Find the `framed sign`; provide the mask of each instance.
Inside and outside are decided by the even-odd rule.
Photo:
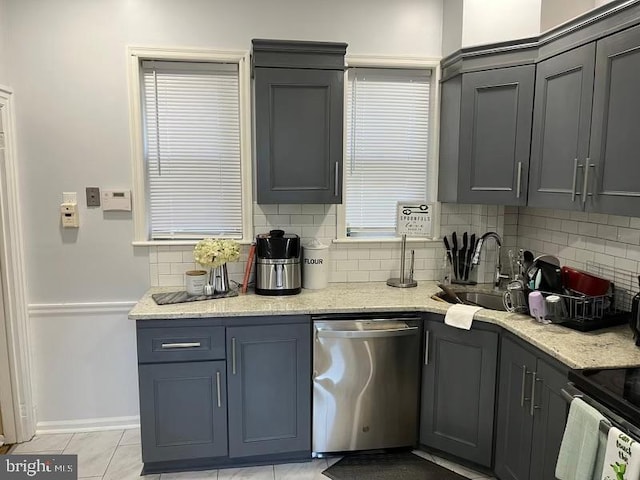
[[[412,202],[397,202],[397,217],[396,232],[398,236],[406,235],[409,237],[430,237],[432,232],[432,204],[423,204]]]

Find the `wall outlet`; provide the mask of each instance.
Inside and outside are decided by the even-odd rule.
[[[97,187],[86,187],[86,203],[87,207],[98,207],[101,205],[100,196],[100,189]]]

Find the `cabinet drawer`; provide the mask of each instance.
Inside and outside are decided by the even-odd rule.
[[[138,328],[137,333],[138,363],[144,363],[171,362],[225,359],[225,327],[164,327],[162,328]]]

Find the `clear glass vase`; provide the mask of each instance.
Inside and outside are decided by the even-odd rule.
[[[226,293],[230,290],[230,286],[228,273],[226,264],[216,267],[211,268],[209,276],[209,283],[211,286],[214,294],[222,293]]]

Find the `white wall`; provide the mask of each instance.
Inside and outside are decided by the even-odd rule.
[[[462,40],[463,24],[462,26],[463,16],[464,0],[445,0],[443,4],[443,21],[442,44],[442,57],[446,56],[460,49],[462,45]]]
[[[463,47],[499,42],[534,36],[540,32],[541,0],[464,0],[462,43]]]
[[[7,69],[7,54],[6,49],[7,45],[6,34],[7,36],[6,15],[6,0],[0,0],[0,85],[9,85],[9,79]]]
[[[560,1],[554,0],[542,0],[540,27],[541,31],[546,31],[584,13],[593,9],[596,5],[594,0],[564,0]]]
[[[306,0],[239,1],[231,0],[50,0],[0,0],[6,2],[6,29],[11,46],[9,65],[15,90],[29,302],[32,312],[40,312],[31,318],[40,422],[58,422],[107,417],[128,417],[138,414],[133,327],[124,314],[109,312],[109,303],[136,300],[149,286],[149,255],[146,248],[133,248],[131,215],[106,215],[99,209],[86,210],[83,195],[85,186],[131,188],[125,51],[127,45],[235,49],[249,49],[251,38],[305,39],[348,42],[350,54],[406,55],[439,57],[441,52],[442,0],[329,0],[321,2]],[[59,228],[58,208],[63,190],[79,192],[81,228],[76,233]],[[92,315],[82,315],[87,303],[92,304]],[[50,313],[42,304],[53,304]]]

